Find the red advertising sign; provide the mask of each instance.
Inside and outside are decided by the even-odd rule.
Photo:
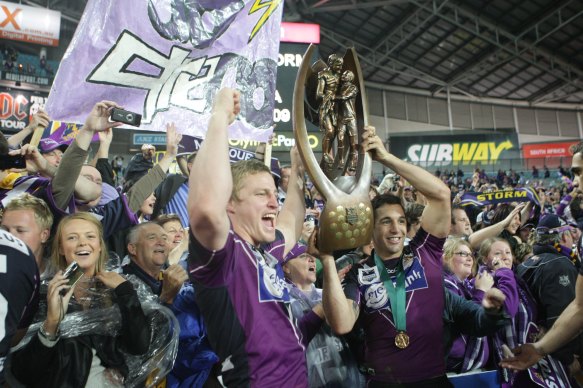
[[[61,13],[42,7],[30,7],[19,3],[0,1],[0,39],[16,40],[36,44],[52,46],[58,46],[59,42]]]
[[[572,141],[568,142],[546,143],[528,144],[524,144],[522,147],[523,159],[538,159],[542,158],[563,157],[570,157],[573,155],[572,151],[572,147],[579,143],[579,141]]]
[[[320,25],[316,24],[301,23],[281,22],[281,36],[280,38],[281,42],[296,43],[307,43],[320,44]]]

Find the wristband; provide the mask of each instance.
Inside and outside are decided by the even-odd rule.
[[[44,321],[41,325],[39,329],[39,334],[43,337],[49,341],[56,341],[60,336],[60,330],[58,327],[55,334],[51,334],[46,331],[45,326],[46,321]]]

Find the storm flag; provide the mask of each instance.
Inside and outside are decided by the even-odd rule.
[[[534,202],[535,205],[539,205],[539,199],[536,191],[529,187],[527,188],[522,188],[511,190],[505,190],[486,192],[466,192],[461,198],[460,206],[469,206],[469,205],[481,207],[486,205],[493,204],[516,202]]]
[[[229,138],[266,141],[271,132],[282,9],[282,0],[201,0],[197,1],[179,0],[89,0],[74,37],[61,63],[50,93],[46,108],[53,119],[73,123],[83,123],[94,104],[101,100],[115,101],[126,109],[143,115],[140,129],[162,131],[168,122],[174,122],[185,134],[204,137],[215,93],[224,86],[239,89],[242,95],[241,113],[230,130]]]

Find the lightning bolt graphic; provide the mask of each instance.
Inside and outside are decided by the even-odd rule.
[[[262,9],[266,8],[264,13],[263,13],[251,32],[248,43],[254,38],[257,33],[263,26],[272,14],[277,8],[283,0],[266,0],[268,1],[260,0],[255,0],[255,1],[250,10],[249,15],[259,11]]]

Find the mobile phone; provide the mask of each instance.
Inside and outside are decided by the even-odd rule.
[[[8,154],[0,156],[0,170],[15,169],[22,169],[26,168],[26,161],[23,155],[9,155]]]
[[[83,272],[79,266],[76,262],[72,262],[65,270],[63,274],[69,281],[68,285],[71,287],[75,285],[82,277],[83,276]]]
[[[314,226],[318,226],[318,220],[314,215],[310,214],[305,216],[305,222],[309,222],[313,223]]]
[[[142,117],[140,114],[119,108],[113,108],[110,117],[111,121],[125,123],[136,127],[140,126]]]

